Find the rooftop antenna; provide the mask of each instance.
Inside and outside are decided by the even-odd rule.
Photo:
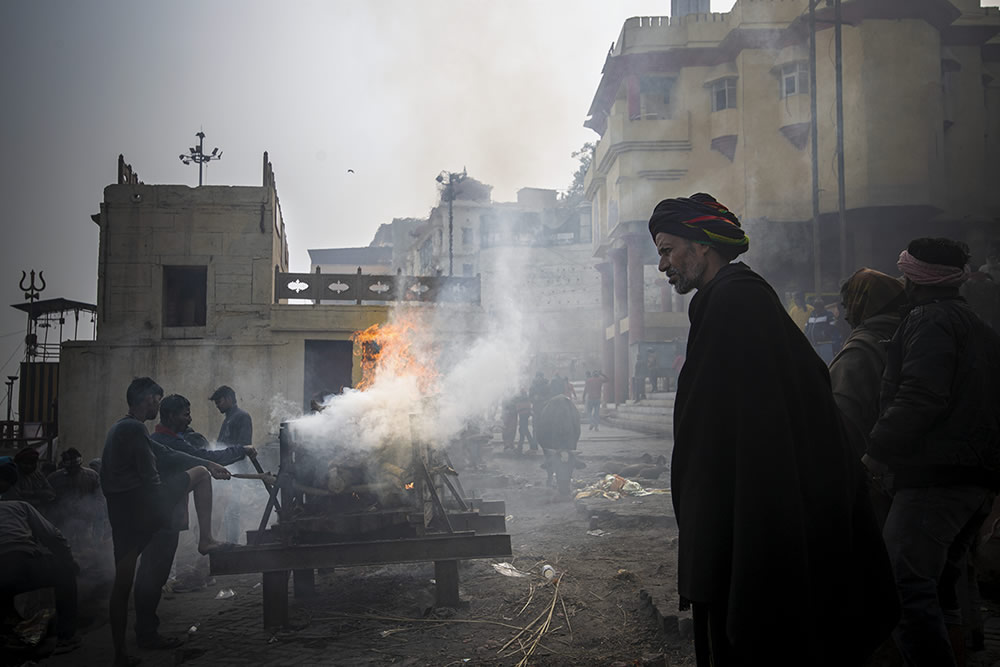
[[[186,165],[193,163],[197,163],[199,168],[199,186],[203,185],[203,165],[209,161],[221,159],[223,153],[216,146],[209,155],[204,152],[204,141],[205,135],[203,131],[199,131],[195,136],[199,138],[198,147],[189,147],[189,153],[179,155],[179,159]]]

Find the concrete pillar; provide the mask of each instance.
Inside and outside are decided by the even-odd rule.
[[[628,277],[626,253],[625,249],[615,249],[608,252],[613,264],[613,282],[615,313],[616,324],[628,315]],[[614,397],[616,404],[624,403],[628,395],[629,370],[628,365],[628,334],[617,333],[615,337],[615,344],[614,351],[615,363],[613,380],[615,387]]]
[[[648,238],[642,239],[632,236],[627,239],[627,267],[628,293],[629,345],[645,341],[644,320],[645,305],[644,290],[643,240],[648,244]]]
[[[614,340],[607,338],[607,329],[615,322],[614,309],[614,297],[612,267],[610,263],[606,262],[596,266],[601,276],[601,297],[602,311],[600,336],[602,360],[602,369],[607,378],[612,380],[603,386],[603,404],[614,400]]]

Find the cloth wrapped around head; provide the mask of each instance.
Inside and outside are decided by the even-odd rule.
[[[906,250],[900,254],[897,264],[898,268],[912,283],[919,285],[945,287],[958,287],[968,279],[970,274],[968,268],[964,266],[960,267],[948,264],[937,264],[924,261],[915,257]]]
[[[841,294],[846,320],[854,327],[874,316],[894,311],[905,304],[906,298],[904,288],[900,280],[873,269],[863,268],[852,275],[841,288]]]
[[[649,221],[649,230],[654,242],[658,233],[664,233],[687,239],[700,244],[710,245],[730,261],[749,249],[749,239],[742,229],[738,217],[709,195],[704,193],[697,193],[688,198],[666,199],[657,204]]]

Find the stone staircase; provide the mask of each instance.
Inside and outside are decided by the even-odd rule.
[[[673,429],[673,411],[675,392],[663,392],[653,393],[649,392],[647,398],[635,403],[630,401],[616,405],[610,404],[602,411],[602,420],[617,428],[622,428],[648,434],[667,435],[672,435]]]

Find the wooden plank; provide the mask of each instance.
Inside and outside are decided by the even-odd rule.
[[[470,533],[455,533],[428,537],[381,541],[294,546],[266,545],[255,547],[240,547],[224,552],[210,553],[210,571],[212,575],[253,573],[312,568],[320,568],[447,560],[457,560],[511,556],[510,536],[505,534],[477,535]]]

